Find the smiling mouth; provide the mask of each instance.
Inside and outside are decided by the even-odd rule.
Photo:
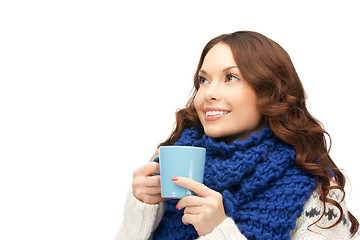
[[[222,115],[226,115],[230,113],[230,111],[208,111],[204,113],[206,114],[204,115],[209,116],[213,116]]]

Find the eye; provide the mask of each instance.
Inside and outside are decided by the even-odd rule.
[[[226,75],[226,82],[234,82],[239,80],[240,79],[236,76],[232,74],[228,73]]]
[[[198,76],[198,82],[200,85],[204,84],[208,84],[209,82],[207,79],[201,76]]]

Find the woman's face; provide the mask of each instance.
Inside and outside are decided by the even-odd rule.
[[[198,115],[206,134],[210,137],[217,138],[224,138],[228,142],[232,142],[235,140],[243,140],[250,136],[251,133],[258,131],[264,126],[261,115],[257,107],[257,97],[252,87],[243,79],[232,54],[231,48],[226,44],[220,42],[210,49],[205,58],[202,66],[199,72],[198,78],[200,86],[196,95],[194,103]]]

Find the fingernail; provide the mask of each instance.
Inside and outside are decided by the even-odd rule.
[[[178,207],[178,203],[176,206],[177,211],[178,209],[179,211]]]
[[[173,182],[178,181],[178,177],[172,177],[172,181],[175,181]]]

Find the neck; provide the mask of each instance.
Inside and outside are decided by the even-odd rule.
[[[268,125],[268,121],[263,118],[262,118],[258,125],[255,127],[249,130],[244,131],[233,135],[220,137],[221,138],[217,138],[217,141],[221,142],[225,142],[228,145],[230,145],[234,143],[234,141],[238,141],[242,142],[248,138],[249,138],[251,134],[260,132],[262,129]]]

